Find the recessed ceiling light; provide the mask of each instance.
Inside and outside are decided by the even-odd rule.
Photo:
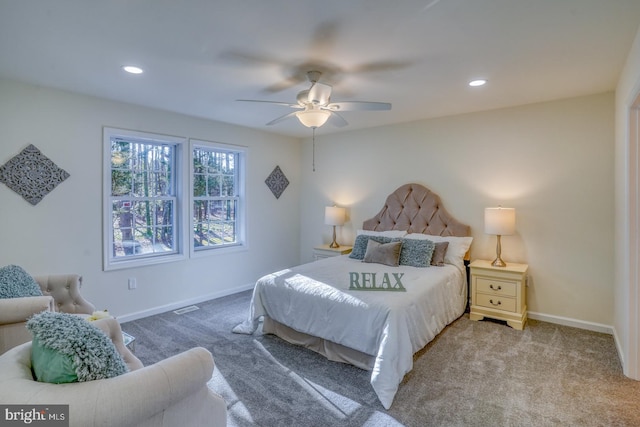
[[[136,66],[132,66],[128,65],[129,66],[124,66],[122,67],[124,71],[125,71],[132,74],[142,74],[143,72],[144,71],[140,68]]]
[[[471,86],[474,87],[481,86],[485,85],[487,82],[487,80],[483,79],[475,79],[477,80],[473,80],[468,83],[470,87]]]

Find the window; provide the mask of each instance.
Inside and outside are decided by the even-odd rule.
[[[202,141],[192,140],[191,158],[192,172],[192,184],[191,188],[192,202],[191,206],[192,234],[192,249],[194,253],[203,253],[210,250],[227,247],[244,245],[244,185],[243,174],[245,150],[239,147]]]
[[[185,139],[106,128],[104,132],[105,160],[104,191],[104,223],[105,235],[104,270],[169,261],[184,257],[182,217],[181,182],[181,150]]]

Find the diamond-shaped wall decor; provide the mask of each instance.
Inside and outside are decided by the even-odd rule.
[[[0,168],[0,180],[34,206],[38,203],[59,184],[70,176],[66,171],[60,168],[52,161],[41,153],[39,149],[31,144],[17,155],[12,158]]]
[[[279,199],[280,196],[284,191],[289,184],[288,180],[278,165],[276,167],[267,178],[265,182],[276,198]]]

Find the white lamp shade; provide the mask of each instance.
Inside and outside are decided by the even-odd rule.
[[[296,113],[296,115],[300,122],[305,126],[311,128],[316,128],[320,127],[325,124],[331,114],[329,111],[317,109],[307,109],[309,110],[300,111]]]
[[[485,208],[484,222],[485,233],[495,235],[511,235],[515,233],[515,208],[508,208],[498,207],[496,208]]]
[[[345,208],[333,206],[334,207],[325,207],[325,224],[329,225],[340,226],[345,223],[346,216],[346,212]]]

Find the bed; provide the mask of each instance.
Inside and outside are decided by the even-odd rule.
[[[405,184],[388,196],[384,206],[376,216],[364,222],[357,234],[351,254],[323,259],[266,275],[256,282],[247,319],[232,330],[236,333],[253,334],[263,319],[263,332],[274,334],[293,344],[302,345],[324,355],[331,360],[348,363],[371,371],[371,384],[382,405],[389,410],[402,378],[413,368],[413,354],[421,349],[448,325],[463,314],[467,303],[467,282],[464,261],[471,244],[470,228],[454,218],[442,207],[439,196],[420,184]]]

